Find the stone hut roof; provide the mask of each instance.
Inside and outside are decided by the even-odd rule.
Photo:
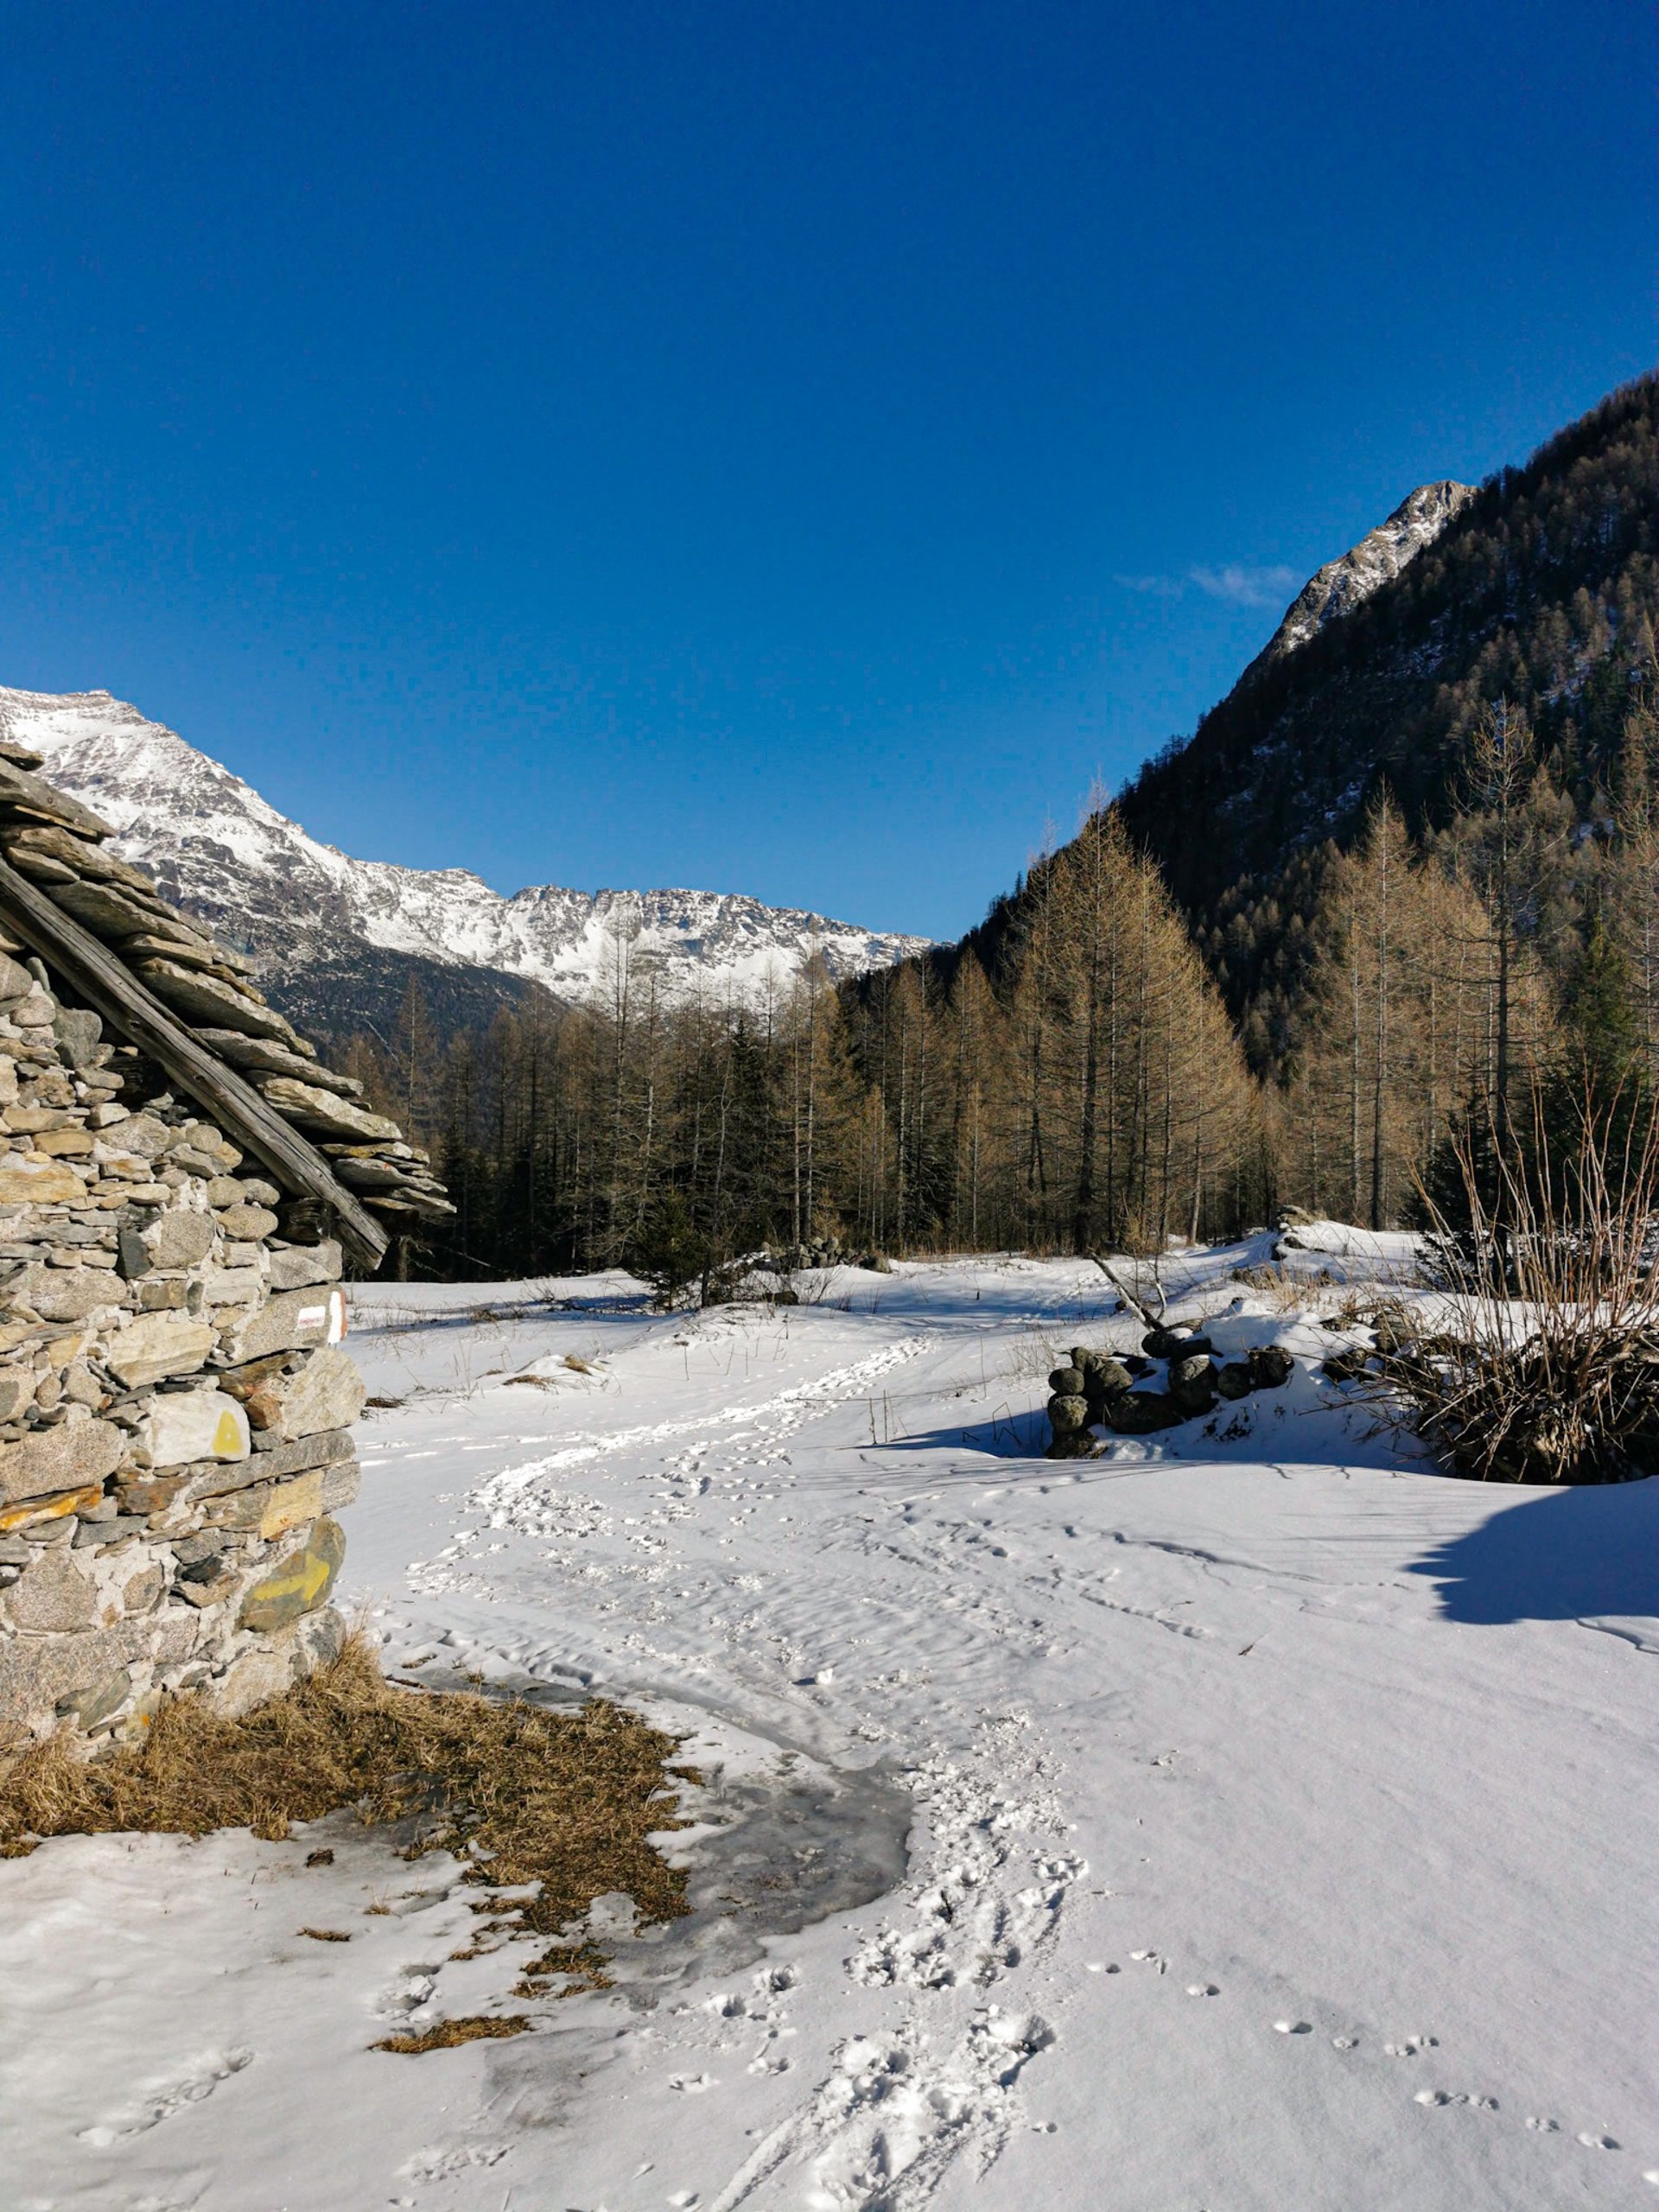
[[[72,998],[99,1016],[106,1032],[143,1052],[268,1173],[284,1195],[287,1225],[337,1237],[356,1265],[372,1271],[391,1236],[454,1213],[424,1153],[406,1142],[397,1124],[362,1104],[362,1085],[325,1067],[312,1046],[254,988],[246,961],[162,899],[150,879],[107,849],[114,831],[89,810],[37,775],[42,756],[0,739],[0,931],[55,973]],[[73,1057],[75,1011],[60,1013],[60,1045]],[[97,1025],[86,1022],[90,1048]]]

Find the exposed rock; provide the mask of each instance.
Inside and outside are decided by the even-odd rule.
[[[1177,1425],[1186,1417],[1173,1398],[1166,1393],[1133,1390],[1113,1400],[1106,1412],[1106,1422],[1116,1433],[1126,1435],[1142,1435]]]
[[[239,1653],[212,1688],[212,1703],[218,1713],[226,1719],[239,1719],[285,1692],[295,1679],[296,1654],[284,1643],[263,1640]]]
[[[11,1624],[21,1631],[67,1633],[92,1627],[98,1620],[97,1596],[92,1584],[74,1563],[73,1553],[61,1549],[48,1552],[27,1568],[3,1600]]]
[[[353,1363],[328,1347],[345,1328],[336,1212],[287,1154],[281,1182],[237,1173],[244,1154],[213,1118],[221,1094],[148,1033],[134,1039],[64,995],[54,967],[0,932],[0,1742],[62,1730],[132,1736],[165,1695],[215,1675],[279,1686],[339,1644],[340,1618],[325,1603],[343,1545],[332,1510],[350,1502],[359,1481],[349,1428],[363,1397]],[[242,978],[248,963],[187,923],[137,871],[99,848],[102,828],[68,803],[53,807],[6,730],[14,694],[0,694],[0,847],[61,911],[66,928],[89,931],[191,1024],[211,1007],[238,1047],[227,1059],[298,1084],[391,1171],[375,1203],[429,1219],[448,1208],[425,1154],[349,1102],[361,1086],[315,1066],[314,1052]],[[244,1395],[265,1421],[257,1450]],[[57,941],[41,921],[41,942],[54,960]]]
[[[125,1611],[130,1614],[149,1611],[160,1601],[166,1586],[166,1575],[159,1563],[151,1562],[130,1578],[122,1587],[122,1601]]]
[[[361,1468],[354,1456],[338,1460],[321,1469],[321,1510],[332,1515],[355,1502],[361,1486]]]
[[[234,1031],[205,1029],[197,1031],[200,1041],[241,1070],[291,1077],[303,1083],[353,1097],[362,1096],[363,1085],[354,1079],[334,1074],[302,1053],[268,1039],[243,1035]]]
[[[71,1204],[84,1200],[86,1186],[81,1177],[67,1163],[40,1154],[10,1152],[0,1156],[0,1205]]]
[[[274,1294],[318,1284],[327,1285],[338,1280],[342,1271],[342,1255],[338,1242],[327,1238],[316,1245],[288,1247],[271,1250],[269,1256],[269,1287]]]
[[[305,1523],[318,1519],[323,1508],[323,1471],[317,1469],[270,1485],[265,1491],[257,1527],[260,1538],[271,1541]]]
[[[1330,1355],[1321,1363],[1321,1372],[1329,1381],[1344,1382],[1357,1379],[1366,1372],[1369,1355],[1364,1349],[1354,1348]]]
[[[289,1023],[274,1010],[245,996],[229,983],[170,960],[147,957],[137,963],[135,971],[162,1001],[188,1019],[289,1042],[294,1035]]]
[[[10,1307],[24,1306],[46,1319],[62,1321],[83,1320],[100,1308],[119,1306],[124,1295],[122,1284],[111,1272],[87,1268],[59,1268],[39,1264],[22,1267],[9,1279],[0,1294]]]
[[[301,1127],[330,1136],[395,1141],[401,1135],[397,1124],[319,1086],[281,1076],[262,1076],[256,1073],[256,1080],[268,1103]]]
[[[1143,1351],[1154,1358],[1166,1360],[1185,1357],[1209,1355],[1213,1348],[1210,1339],[1200,1335],[1171,1328],[1160,1327],[1152,1330],[1143,1339]]]
[[[213,1325],[183,1316],[157,1313],[136,1319],[111,1338],[105,1361],[109,1369],[129,1389],[137,1389],[169,1376],[188,1374],[200,1367],[218,1338]]]
[[[1085,1427],[1088,1422],[1089,1410],[1086,1399],[1081,1395],[1060,1394],[1053,1396],[1048,1401],[1047,1412],[1051,1425],[1056,1434],[1080,1430]]]
[[[306,1544],[251,1587],[243,1600],[238,1625],[267,1634],[277,1632],[326,1602],[336,1580],[344,1554],[344,1537],[338,1523],[326,1517],[317,1522]]]
[[[1207,1413],[1216,1402],[1216,1370],[1207,1355],[1190,1355],[1171,1360],[1168,1373],[1169,1395],[1189,1417]]]
[[[201,1460],[237,1460],[247,1458],[251,1449],[248,1416],[243,1407],[232,1397],[216,1389],[171,1393],[154,1398],[134,1440],[135,1457],[156,1470]]]
[[[184,1661],[194,1648],[199,1624],[193,1616],[162,1614],[124,1621],[108,1630],[93,1629],[60,1637],[20,1637],[0,1640],[0,1732],[26,1725],[32,1715],[53,1716],[60,1700],[107,1679],[117,1667],[146,1659],[161,1668]]]
[[[103,1482],[120,1463],[127,1446],[122,1429],[94,1417],[43,1429],[15,1444],[0,1446],[0,1506]]]
[[[238,1203],[221,1210],[216,1217],[220,1231],[227,1237],[238,1240],[260,1240],[274,1232],[279,1224],[276,1214],[265,1208],[245,1203]]]
[[[89,1010],[60,1007],[54,1019],[53,1030],[65,1057],[75,1068],[85,1068],[92,1064],[101,1038],[102,1024],[99,1015]]]
[[[61,1714],[73,1717],[83,1731],[91,1731],[114,1714],[126,1701],[132,1688],[130,1670],[124,1665],[113,1669],[92,1684],[59,1699],[56,1710]]]
[[[154,1160],[164,1154],[174,1137],[174,1132],[167,1124],[149,1113],[132,1113],[121,1126],[119,1143],[122,1151],[147,1160]]]
[[[37,1379],[31,1370],[13,1367],[0,1370],[0,1421],[10,1421],[32,1400]]]
[[[1253,1348],[1248,1357],[1252,1384],[1255,1389],[1271,1389],[1281,1387],[1290,1380],[1295,1367],[1294,1357],[1289,1351],[1279,1345]]]
[[[1389,517],[1344,554],[1319,569],[1302,589],[1252,668],[1284,657],[1332,621],[1345,615],[1400,572],[1475,494],[1475,487],[1450,479],[1426,484],[1413,491]]]
[[[67,1520],[72,1516],[83,1516],[102,1503],[102,1482],[96,1482],[28,1498],[22,1503],[0,1509],[0,1538],[24,1529],[41,1538],[48,1532],[43,1525]]]
[[[21,814],[64,826],[89,839],[100,841],[112,834],[109,825],[86,806],[35,775],[4,761],[0,761],[0,801]]]
[[[1086,1392],[1092,1405],[1096,1400],[1104,1402],[1130,1389],[1135,1379],[1126,1364],[1103,1354],[1096,1354],[1084,1370]]]
[[[15,865],[20,854],[37,854],[54,858],[78,878],[120,883],[148,893],[154,889],[148,876],[117,855],[108,845],[97,843],[57,825],[9,829],[0,840]]]
[[[254,1483],[347,1460],[353,1455],[351,1432],[339,1429],[278,1443],[266,1450],[264,1438],[255,1436],[256,1449],[246,1461],[234,1464],[195,1463],[188,1471],[186,1485],[192,1501],[215,1500]],[[211,1517],[219,1521],[222,1513],[214,1510]]]
[[[325,1347],[316,1351],[296,1375],[267,1384],[264,1393],[278,1415],[273,1425],[284,1439],[304,1437],[327,1430],[348,1428],[361,1414],[367,1390],[353,1359],[336,1347]]]
[[[48,893],[55,903],[100,938],[130,938],[153,929],[160,918],[153,897],[109,883],[76,880],[60,887],[54,886]]]
[[[226,1336],[226,1357],[236,1365],[280,1351],[321,1345],[333,1335],[338,1338],[343,1316],[339,1291],[320,1287],[283,1294],[270,1299],[264,1307],[237,1324]]]

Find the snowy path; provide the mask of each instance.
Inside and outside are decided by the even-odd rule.
[[[1650,1866],[1659,1794],[1659,1484],[1564,1495],[1482,1491],[1393,1457],[1302,1370],[1287,1390],[1098,1462],[1053,1465],[1031,1455],[1052,1348],[1106,1337],[1100,1277],[1083,1265],[999,1261],[839,1278],[853,1302],[658,1319],[594,1301],[554,1314],[510,1298],[472,1319],[479,1292],[367,1293],[353,1343],[378,1395],[405,1400],[369,1427],[348,1569],[398,1669],[626,1694],[689,1733],[709,1826],[677,1839],[714,1897],[692,1924],[619,1949],[625,1987],[549,2006],[536,2035],[404,2062],[365,2050],[381,2021],[478,2010],[512,1987],[510,1955],[452,1961],[469,1923],[453,1867],[390,1862],[351,1838],[326,1873],[303,1869],[303,1844],[66,1841],[0,1871],[0,2094],[24,2206],[219,2212],[545,2212],[1024,2206],[1152,2212],[1496,2212],[1659,2202],[1658,1960]],[[782,1803],[810,1781],[819,1823],[753,1889],[836,1882],[836,1829],[907,1793],[909,1867],[866,1902],[749,1936],[721,1841],[742,1806]],[[1240,1346],[1287,1332],[1258,1302],[1214,1324]],[[352,1929],[351,1945],[308,1945],[295,1931],[313,1923]],[[1210,1266],[1217,1310],[1236,1296],[1230,1254]]]

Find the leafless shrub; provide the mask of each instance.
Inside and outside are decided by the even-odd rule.
[[[1659,1189],[1659,1128],[1653,1116],[1586,1100],[1578,1116],[1581,1137],[1570,1159],[1553,1158],[1541,1102],[1535,1100],[1533,1145],[1480,1147],[1472,1135],[1460,1141],[1456,1160],[1468,1222],[1453,1222],[1425,1198],[1443,1294],[1434,1332],[1412,1343],[1382,1343],[1376,1370],[1382,1392],[1459,1471],[1478,1479],[1554,1484],[1614,1482],[1649,1472],[1659,1459],[1659,1281],[1648,1266],[1648,1249]]]

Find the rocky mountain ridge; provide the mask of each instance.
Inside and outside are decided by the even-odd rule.
[[[1476,487],[1452,480],[1441,480],[1416,487],[1385,519],[1344,554],[1322,566],[1301,589],[1254,667],[1294,651],[1332,622],[1347,614],[1398,574],[1421,550],[1434,541],[1456,514],[1475,496]]]
[[[754,998],[791,978],[816,950],[837,979],[923,950],[926,940],[860,928],[801,910],[772,908],[742,894],[683,890],[577,892],[557,885],[532,886],[505,898],[466,869],[423,870],[354,858],[311,836],[224,766],[107,692],[53,695],[0,689],[0,734],[46,756],[45,775],[114,825],[118,852],[153,876],[166,896],[247,955],[263,986],[286,1013],[336,1036],[356,1026],[385,1029],[412,976],[419,980],[442,1028],[466,1026],[538,988],[571,1003],[605,986],[620,943],[652,959],[671,991]]]
[[[1545,443],[1522,467],[1503,469],[1471,494],[1427,501],[1419,526],[1440,523],[1402,563],[1342,609],[1332,596],[1299,643],[1260,655],[1186,741],[1147,765],[1119,799],[1126,826],[1152,855],[1202,933],[1227,928],[1242,899],[1275,899],[1280,873],[1332,840],[1343,845],[1357,833],[1370,796],[1385,783],[1415,824],[1442,822],[1454,804],[1465,738],[1487,703],[1503,696],[1531,721],[1542,754],[1588,819],[1597,784],[1608,775],[1634,691],[1653,680],[1656,582],[1659,577],[1659,376],[1626,385]],[[1230,987],[1246,973],[1211,941],[1211,957],[1228,959]]]

